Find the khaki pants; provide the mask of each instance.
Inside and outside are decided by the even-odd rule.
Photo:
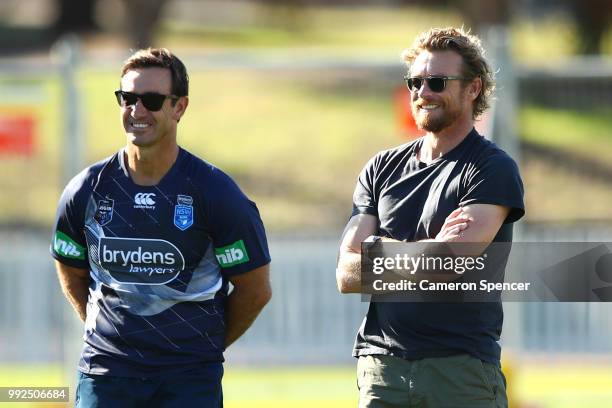
[[[379,355],[358,357],[357,382],[359,390],[359,408],[507,408],[506,386],[503,374],[497,366],[480,360],[469,355],[465,354],[442,358],[429,358],[411,361],[391,356]]]

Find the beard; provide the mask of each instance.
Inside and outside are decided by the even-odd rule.
[[[462,88],[458,96],[453,98],[449,98],[446,103],[444,103],[432,112],[428,112],[417,108],[417,101],[415,101],[411,104],[412,114],[419,129],[424,130],[428,132],[437,133],[454,124],[462,115],[462,108],[461,104],[465,102],[465,89]]]
[[[461,116],[461,111],[458,109],[452,109],[440,107],[435,110],[438,112],[432,113],[424,113],[413,104],[412,109],[413,116],[418,127],[418,128],[428,132],[437,133],[450,126]]]

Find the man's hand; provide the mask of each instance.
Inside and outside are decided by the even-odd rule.
[[[226,348],[243,335],[252,324],[261,311],[271,298],[272,294],[269,277],[269,264],[248,272],[228,278],[234,287],[228,299],[226,310],[226,335],[225,346]]]
[[[469,223],[474,220],[472,216],[465,212],[463,207],[459,207],[452,212],[446,219],[440,231],[435,237],[434,241],[441,242],[454,242],[462,238],[464,234],[463,231],[469,228]]]
[[[503,223],[510,211],[508,207],[498,205],[486,204],[473,204],[455,209],[446,219],[442,228],[434,240],[439,242],[460,243],[471,243],[471,245],[461,245],[453,246],[452,249],[455,255],[468,256],[477,256],[483,253],[493,240],[500,229]]]
[[[55,263],[57,273],[62,290],[64,294],[76,312],[79,318],[84,322],[86,318],[86,308],[88,299],[90,278],[88,269],[77,268],[66,265],[56,260]]]

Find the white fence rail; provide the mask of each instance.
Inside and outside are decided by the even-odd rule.
[[[335,282],[335,266],[338,236],[305,237],[273,237],[270,242],[273,259],[272,278],[274,298],[248,333],[228,351],[228,359],[234,363],[275,364],[349,363],[354,336],[368,306],[356,295],[339,295]],[[0,234],[0,362],[59,362],[72,359],[79,351],[81,334],[78,323],[62,295],[53,270],[52,260],[48,252],[48,237],[37,233]],[[507,303],[503,343],[517,352],[541,352],[612,353],[612,321],[609,317],[612,303]],[[555,230],[543,229],[524,230],[515,237],[517,241],[611,241],[612,230],[585,228]]]

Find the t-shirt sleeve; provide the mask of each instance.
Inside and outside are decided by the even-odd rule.
[[[358,178],[355,190],[353,196],[353,208],[351,216],[354,216],[358,214],[366,214],[378,216],[377,200],[375,194],[375,188],[374,184],[376,171],[376,166],[378,155],[368,161],[362,170]]]
[[[78,268],[89,269],[87,253],[87,248],[84,230],[84,220],[85,208],[88,196],[83,178],[83,173],[76,177],[67,185],[62,194],[58,204],[55,222],[53,227],[50,251],[53,258],[66,265]]]
[[[209,215],[211,219],[211,234],[216,258],[223,274],[229,276],[244,273],[265,265],[271,261],[266,236],[265,229],[256,204],[247,197],[230,177],[219,172],[215,183],[217,187],[211,203]]]
[[[465,193],[460,198],[460,205],[463,206],[471,204],[488,204],[501,205],[509,207],[510,211],[504,223],[512,223],[517,221],[525,214],[525,208],[523,199],[524,195],[524,190],[523,185],[518,168],[514,160],[504,153],[499,153],[491,156],[468,177]]]

